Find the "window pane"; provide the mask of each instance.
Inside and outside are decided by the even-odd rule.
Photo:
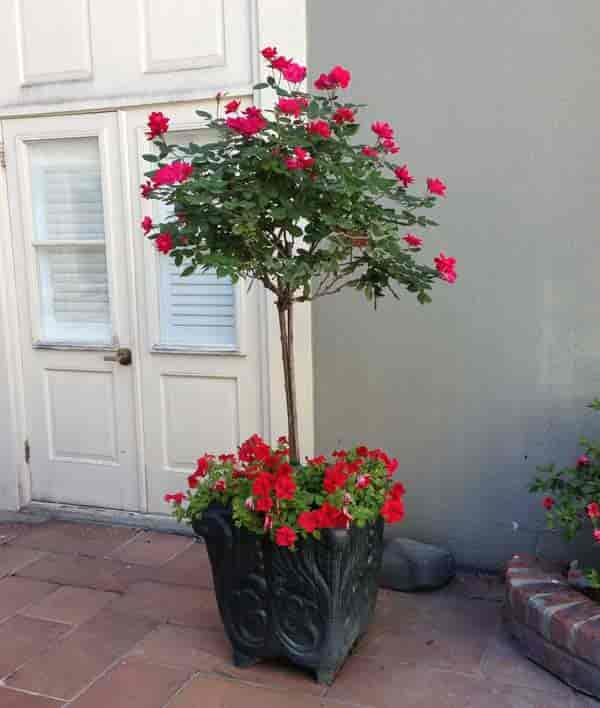
[[[44,340],[72,343],[111,343],[111,329],[108,282],[105,252],[102,246],[80,247],[67,246],[38,249],[42,314],[42,332]]]
[[[99,152],[97,138],[76,138],[74,139],[50,140],[29,143],[31,166],[35,240],[100,240],[104,239],[104,224]]]
[[[104,241],[104,222],[100,160],[97,137],[33,141],[28,144],[31,170],[34,229],[40,286],[42,338],[47,342],[106,344],[111,343],[112,335],[106,254],[104,246],[89,241]],[[81,246],[58,244],[70,240],[81,241]]]
[[[210,271],[206,273],[198,272],[183,279],[180,275],[181,269],[176,267],[166,256],[160,256],[161,344],[224,348],[230,349],[236,346],[235,300],[233,287],[229,279],[218,278]]]
[[[169,257],[160,255],[159,260],[160,316],[160,330],[161,344],[176,346],[189,346],[228,349],[235,349],[237,344],[236,311],[236,300],[234,287],[229,278],[217,278],[213,271],[203,272],[199,271],[193,275],[183,278],[179,274],[185,267],[185,263],[178,269]],[[200,132],[176,132],[168,135],[168,142],[186,145],[189,141],[199,144],[216,139],[213,131],[204,130]],[[160,221],[168,220],[172,213],[171,207],[160,203]]]

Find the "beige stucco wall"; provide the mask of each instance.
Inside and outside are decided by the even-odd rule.
[[[458,259],[459,280],[455,286],[438,285],[431,305],[421,308],[413,298],[382,302],[376,314],[354,293],[323,299],[314,308],[314,335],[317,451],[361,440],[388,448],[400,457],[402,476],[409,490],[407,520],[402,531],[417,538],[449,544],[461,562],[485,567],[498,566],[510,551],[534,549],[542,519],[537,501],[524,491],[537,463],[568,460],[575,454],[578,434],[600,432],[600,415],[585,410],[585,403],[600,392],[600,6],[592,0],[507,2],[492,0],[377,0],[373,2],[308,0],[309,62],[314,75],[338,62],[353,70],[352,99],[371,103],[364,122],[388,119],[397,129],[402,158],[421,181],[430,174],[448,182],[448,198],[435,213],[443,226],[426,234],[428,261],[442,249]]]

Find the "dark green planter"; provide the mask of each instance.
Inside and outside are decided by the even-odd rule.
[[[205,540],[211,562],[216,595],[223,623],[233,648],[234,664],[245,667],[268,657],[286,657],[294,663],[314,671],[318,682],[330,684],[356,642],[365,632],[374,612],[383,547],[383,523],[381,519],[376,523],[361,529],[353,527],[347,530],[323,529],[321,540],[309,539],[298,544],[298,550],[293,552],[232,525],[230,509],[213,506],[193,525],[195,532]]]

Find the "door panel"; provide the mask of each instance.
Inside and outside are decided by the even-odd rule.
[[[11,216],[22,339],[27,425],[31,454],[32,499],[127,509],[140,509],[134,409],[134,381],[132,369],[109,360],[118,346],[133,347],[133,330],[128,309],[130,300],[124,235],[118,124],[115,113],[13,120],[4,123]]]
[[[133,219],[135,230],[137,300],[140,314],[140,355],[142,363],[145,454],[149,512],[167,512],[163,497],[165,492],[182,487],[201,454],[233,450],[243,439],[256,432],[266,435],[263,375],[260,363],[265,351],[262,345],[261,301],[262,293],[256,286],[249,293],[243,283],[236,286],[209,273],[181,279],[168,258],[159,254],[137,226],[144,215],[150,215],[156,223],[167,216],[161,203],[137,199],[144,172],[150,168],[139,156],[151,150],[144,135],[148,110],[126,111],[129,161],[132,166]],[[206,106],[168,106],[163,109],[171,117],[169,141],[208,142],[215,137],[210,130],[201,128],[194,110],[200,107],[215,111],[208,101]]]

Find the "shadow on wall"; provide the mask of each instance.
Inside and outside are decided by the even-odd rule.
[[[442,226],[425,233],[424,260],[429,261],[442,250],[458,259],[457,285],[438,285],[431,305],[421,307],[407,296],[399,302],[382,301],[376,313],[354,293],[323,299],[314,306],[314,339],[317,451],[363,441],[397,453],[401,461],[400,475],[407,487],[407,520],[400,532],[425,541],[450,545],[460,563],[487,568],[499,567],[510,553],[536,550],[545,521],[537,499],[525,491],[537,464],[570,462],[576,454],[579,434],[598,435],[598,419],[584,407],[600,390],[600,330],[597,326],[600,258],[595,212],[600,192],[598,125],[600,121],[600,5],[584,3],[569,6],[538,0],[513,6],[482,0],[378,2],[375,13],[369,4],[309,0],[309,63],[314,75],[339,62],[353,71],[350,99],[370,103],[368,120],[387,120],[396,128],[402,161],[414,168],[419,185],[432,174],[448,183],[448,196],[433,214]],[[330,32],[343,16],[343,32]],[[361,139],[371,140],[364,125]]]

